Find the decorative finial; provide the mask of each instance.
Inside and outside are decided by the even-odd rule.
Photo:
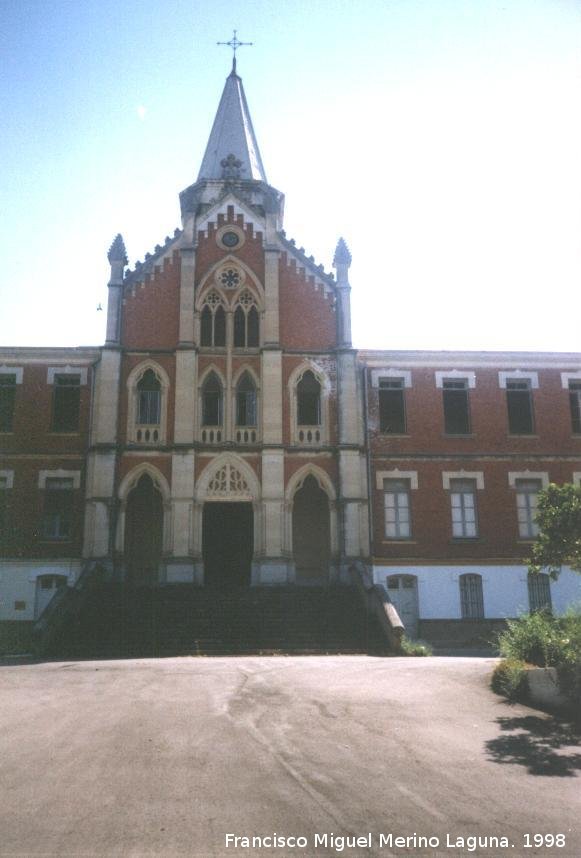
[[[117,234],[108,252],[108,260],[110,263],[115,262],[121,262],[125,265],[127,265],[127,255],[123,239],[121,234]]]
[[[244,46],[251,46],[254,44],[251,42],[244,42],[240,41],[237,37],[237,30],[233,29],[233,38],[228,42],[217,42],[216,44],[219,46],[227,46],[231,47],[233,51],[233,55],[232,74],[236,74],[236,51],[239,47]]]
[[[336,248],[333,261],[333,266],[344,265],[350,266],[352,259],[351,254],[346,243],[342,237],[338,241]]]

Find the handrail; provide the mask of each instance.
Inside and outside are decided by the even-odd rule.
[[[92,586],[103,579],[104,568],[99,564],[95,564],[91,561],[86,561],[80,575],[72,587],[67,586],[57,589],[54,595],[35,622],[33,628],[34,651],[38,655],[45,654],[49,647],[68,619],[78,613],[85,601]]]
[[[397,653],[401,652],[402,640],[405,631],[405,627],[384,586],[374,584],[366,569],[362,569],[360,565],[353,564],[348,568],[351,578],[358,590],[365,603],[366,609],[376,616],[392,650]]]

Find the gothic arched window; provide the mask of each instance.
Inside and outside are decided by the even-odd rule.
[[[257,423],[257,401],[256,388],[252,378],[247,371],[241,376],[236,389],[236,424],[239,426],[255,427]]]
[[[218,376],[212,371],[206,379],[202,388],[202,424],[205,426],[221,426],[223,421],[223,390]]]
[[[311,370],[307,370],[303,375],[297,386],[297,417],[299,425],[308,426],[317,426],[321,424],[321,387],[319,382]]]
[[[234,348],[259,347],[259,318],[257,309],[252,295],[248,291],[244,291],[238,300],[238,305],[234,314]]]
[[[201,324],[200,337],[201,345],[205,347],[224,347],[226,344],[226,318],[220,297],[217,293],[213,292],[207,298],[201,313]]]
[[[161,407],[161,385],[159,380],[152,369],[147,369],[137,384],[138,403],[137,414],[137,422],[141,425],[159,425],[160,421]]]

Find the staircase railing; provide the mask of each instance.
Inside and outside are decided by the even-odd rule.
[[[373,583],[367,571],[359,565],[352,564],[349,568],[350,576],[365,604],[366,610],[376,617],[391,649],[396,653],[401,652],[403,636],[405,632],[405,627],[395,607],[391,601],[385,587]]]
[[[80,574],[73,586],[68,586],[57,589],[53,597],[35,622],[33,629],[33,648],[36,655],[40,656],[44,655],[67,623],[72,621],[77,617],[87,598],[93,586],[105,580],[105,570],[101,565],[92,561],[86,561]]]

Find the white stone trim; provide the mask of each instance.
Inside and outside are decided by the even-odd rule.
[[[23,367],[19,366],[19,367],[14,366],[0,365],[0,375],[16,375],[16,384],[22,384],[23,378]]]
[[[498,375],[499,379],[499,387],[506,390],[507,380],[516,380],[520,381],[525,380],[529,380],[530,382],[531,389],[539,389],[538,372],[517,370],[519,369],[511,371],[499,371]]]
[[[252,225],[254,230],[265,232],[265,221],[249,208],[242,205],[239,199],[231,194],[229,194],[211,208],[205,214],[198,222],[196,226],[196,231],[203,231],[206,238],[208,237],[208,228],[210,223],[217,224],[219,213],[227,218],[227,210],[230,205],[233,209],[233,213],[235,220],[238,215],[242,215],[244,224]]]
[[[161,388],[160,417],[159,427],[151,427],[158,429],[159,437],[154,445],[165,443],[167,430],[167,416],[170,380],[166,371],[160,364],[149,358],[140,363],[131,370],[126,382],[128,402],[127,415],[127,438],[131,443],[141,443],[144,447],[151,446],[153,442],[137,442],[138,391],[138,383],[147,370],[151,369],[159,380]]]
[[[378,490],[383,490],[383,483],[385,479],[405,479],[409,480],[411,490],[418,490],[418,471],[400,471],[398,468],[387,471],[376,471],[376,486]]]
[[[577,471],[579,472],[573,472],[572,477],[572,481],[574,485],[579,486],[581,487],[581,471]]]
[[[12,489],[14,484],[14,470],[10,469],[0,470],[0,479],[6,479],[6,484],[5,489]]]
[[[287,386],[290,399],[291,435],[291,444],[295,445],[304,443],[299,441],[299,433],[297,395],[297,387],[302,377],[307,371],[311,371],[319,383],[321,390],[321,422],[319,426],[308,426],[309,430],[319,430],[320,440],[317,442],[305,443],[305,446],[320,447],[328,443],[329,409],[329,401],[331,389],[331,384],[328,376],[324,368],[311,359],[306,359],[290,373]]]
[[[447,471],[442,472],[442,481],[444,490],[450,490],[450,481],[456,479],[468,479],[476,481],[476,488],[479,490],[484,490],[484,473],[480,471],[476,472],[460,470],[455,472]]]
[[[55,469],[53,470],[40,470],[38,476],[38,488],[42,490],[46,489],[46,483],[48,478],[73,479],[73,489],[80,489],[81,485],[81,470]]]
[[[465,371],[457,369],[452,369],[450,370],[441,370],[435,371],[436,388],[443,388],[443,384],[444,380],[455,380],[453,381],[466,380],[468,383],[468,388],[471,389],[475,388],[476,384],[476,376],[474,371]]]
[[[395,379],[403,379],[405,388],[412,388],[412,376],[410,370],[402,370],[391,367],[387,369],[377,370],[372,370],[371,375],[371,384],[372,388],[378,388],[379,386],[380,379],[384,378]]]
[[[569,380],[574,380],[581,381],[581,370],[574,372],[561,372],[561,381],[563,389],[569,389]]]
[[[511,488],[516,488],[516,480],[532,480],[534,479],[542,481],[542,488],[545,489],[549,486],[549,476],[548,472],[540,472],[525,470],[527,471],[518,472],[508,471],[508,483]]]
[[[74,366],[68,364],[64,366],[56,366],[48,367],[47,372],[47,384],[50,385],[54,384],[54,379],[55,375],[76,375],[80,376],[80,385],[87,385],[87,367]]]

